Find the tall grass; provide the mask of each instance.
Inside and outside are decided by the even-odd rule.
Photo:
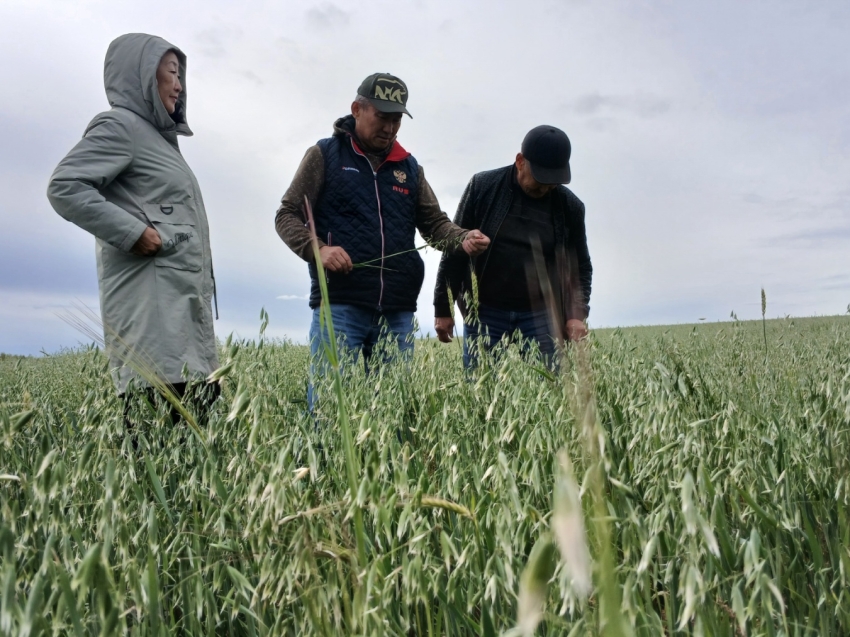
[[[224,396],[202,429],[203,440],[170,423],[170,404],[158,404],[139,414],[145,453],[135,453],[126,438],[106,359],[97,349],[84,349],[42,359],[0,359],[0,634],[235,634],[495,635],[516,629],[524,574],[532,565],[539,581],[535,634],[570,635],[618,631],[639,634],[786,635],[845,634],[850,630],[848,492],[848,435],[850,419],[850,319],[833,318],[597,332],[588,342],[585,363],[575,351],[563,377],[542,375],[513,348],[466,380],[457,348],[421,341],[411,364],[379,367],[370,377],[353,365],[339,383],[332,374],[319,381],[322,400],[314,418],[305,414],[304,391],[308,349],[282,340],[231,341],[222,352]],[[589,553],[565,562],[558,534],[565,519],[582,523]],[[341,408],[348,414],[350,441],[342,429]],[[762,326],[771,343],[765,365]],[[590,580],[582,579],[581,560],[591,569]],[[580,374],[592,380],[581,396]]]

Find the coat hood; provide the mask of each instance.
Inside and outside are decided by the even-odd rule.
[[[109,104],[113,107],[121,107],[132,111],[149,122],[161,132],[189,136],[193,134],[187,123],[186,56],[181,50],[160,37],[138,33],[121,35],[109,44],[104,67],[104,83]],[[182,88],[173,117],[168,113],[159,96],[156,77],[156,72],[161,59],[169,51],[175,51],[180,65],[179,76]]]
[[[356,121],[353,115],[345,115],[334,121],[333,128],[333,136],[341,136],[350,135],[356,138],[355,133],[355,127]]]

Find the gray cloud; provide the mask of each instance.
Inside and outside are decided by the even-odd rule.
[[[838,228],[838,236],[844,236],[844,228],[850,228],[850,194],[846,190],[833,193],[809,193],[801,192],[782,197],[768,196],[753,192],[746,192],[740,196],[741,201],[753,207],[760,208],[770,214],[774,220],[786,222],[792,220],[805,221],[807,225],[799,226],[800,230],[788,236],[789,240],[808,240],[822,237],[827,238]],[[809,229],[814,224],[820,225],[822,229]]]
[[[834,226],[812,229],[805,229],[792,233],[772,237],[765,240],[765,244],[772,247],[784,246],[789,247],[803,248],[822,247],[828,244],[833,244],[837,243],[846,244],[850,241],[850,225],[838,225]]]
[[[586,120],[587,127],[593,131],[602,132],[614,130],[617,128],[617,120],[612,117],[593,117]]]
[[[741,198],[745,203],[752,204],[760,205],[768,203],[769,200],[763,196],[759,194],[751,192],[742,194]]]
[[[850,274],[839,274],[823,277],[822,277],[816,282],[819,288],[827,290],[850,290]]]
[[[257,75],[257,74],[250,70],[242,70],[239,74],[244,78],[258,85],[259,86],[263,86],[264,82],[261,77]]]
[[[64,348],[88,344],[88,338],[75,330],[61,320],[58,315],[80,302],[91,308],[98,308],[98,300],[96,295],[78,295],[43,293],[38,291],[7,290],[0,288],[0,323],[5,327],[0,342],[0,352],[15,354],[30,355],[41,353],[55,353]]]
[[[204,56],[212,58],[221,58],[225,56],[227,52],[225,45],[225,33],[219,28],[211,28],[196,33],[194,40],[195,48],[198,53]]]
[[[847,131],[846,105],[850,97],[850,78],[846,62],[846,37],[850,11],[846,2],[835,0],[804,4],[759,0],[747,3],[667,3],[661,12],[647,4],[674,50],[706,90],[706,95],[712,103],[729,112],[750,118],[776,118],[794,126],[817,127],[815,113],[842,125],[839,130]]]
[[[97,283],[93,245],[88,255],[76,254],[67,254],[62,268],[56,266],[56,255],[47,246],[39,246],[37,241],[28,241],[24,244],[10,245],[3,240],[0,244],[0,290],[27,290],[36,289],[48,292],[60,292],[80,294],[95,292]]]
[[[642,118],[653,118],[667,113],[672,108],[672,101],[649,94],[639,93],[631,95],[604,95],[598,92],[592,92],[579,97],[566,106],[567,110],[580,115],[597,116],[602,113],[626,113],[635,115]]]
[[[318,7],[312,7],[306,13],[307,24],[312,28],[320,30],[330,29],[336,27],[348,26],[350,19],[350,14],[331,3],[326,3]]]

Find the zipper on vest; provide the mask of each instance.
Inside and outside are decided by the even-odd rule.
[[[385,262],[385,239],[382,214],[382,208],[377,179],[377,171],[373,169],[371,163],[364,153],[360,152],[354,144],[352,139],[349,138],[353,149],[355,153],[363,157],[367,162],[373,175],[378,211],[379,223],[381,239],[381,266],[379,275],[380,281],[380,289],[377,307],[379,311],[382,309],[382,302],[384,290],[384,278],[383,274]]]

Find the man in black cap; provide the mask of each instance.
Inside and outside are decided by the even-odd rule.
[[[451,342],[454,328],[453,313],[449,298],[457,300],[464,318],[464,365],[470,367],[476,360],[470,346],[479,335],[485,348],[492,348],[505,336],[511,338],[518,332],[523,339],[536,341],[543,357],[552,363],[557,343],[565,339],[578,340],[586,336],[592,273],[584,223],[585,205],[564,185],[571,181],[569,161],[571,148],[567,135],[556,127],[543,125],[532,129],[526,136],[513,165],[477,174],[470,181],[462,197],[455,219],[456,224],[464,228],[476,228],[493,240],[488,249],[472,260],[456,254],[443,254],[434,296],[436,333],[442,342]],[[477,312],[471,312],[473,288],[472,273],[477,278],[478,298]]]
[[[402,79],[386,73],[376,73],[364,79],[351,106],[351,114],[336,120],[332,137],[321,140],[307,151],[284,197],[275,217],[276,230],[286,245],[308,263],[311,280],[310,306],[314,311],[310,332],[311,352],[315,361],[327,332],[320,334],[319,309],[321,298],[309,228],[306,224],[305,198],[313,210],[321,260],[327,275],[328,290],[335,330],[356,358],[361,351],[367,364],[382,331],[396,341],[402,353],[413,349],[414,312],[424,276],[424,264],[413,244],[416,229],[429,244],[450,254],[479,255],[490,242],[479,230],[467,230],[454,225],[442,210],[416,159],[396,141],[403,114],[407,114],[408,89]],[[312,388],[308,397],[312,407]]]

